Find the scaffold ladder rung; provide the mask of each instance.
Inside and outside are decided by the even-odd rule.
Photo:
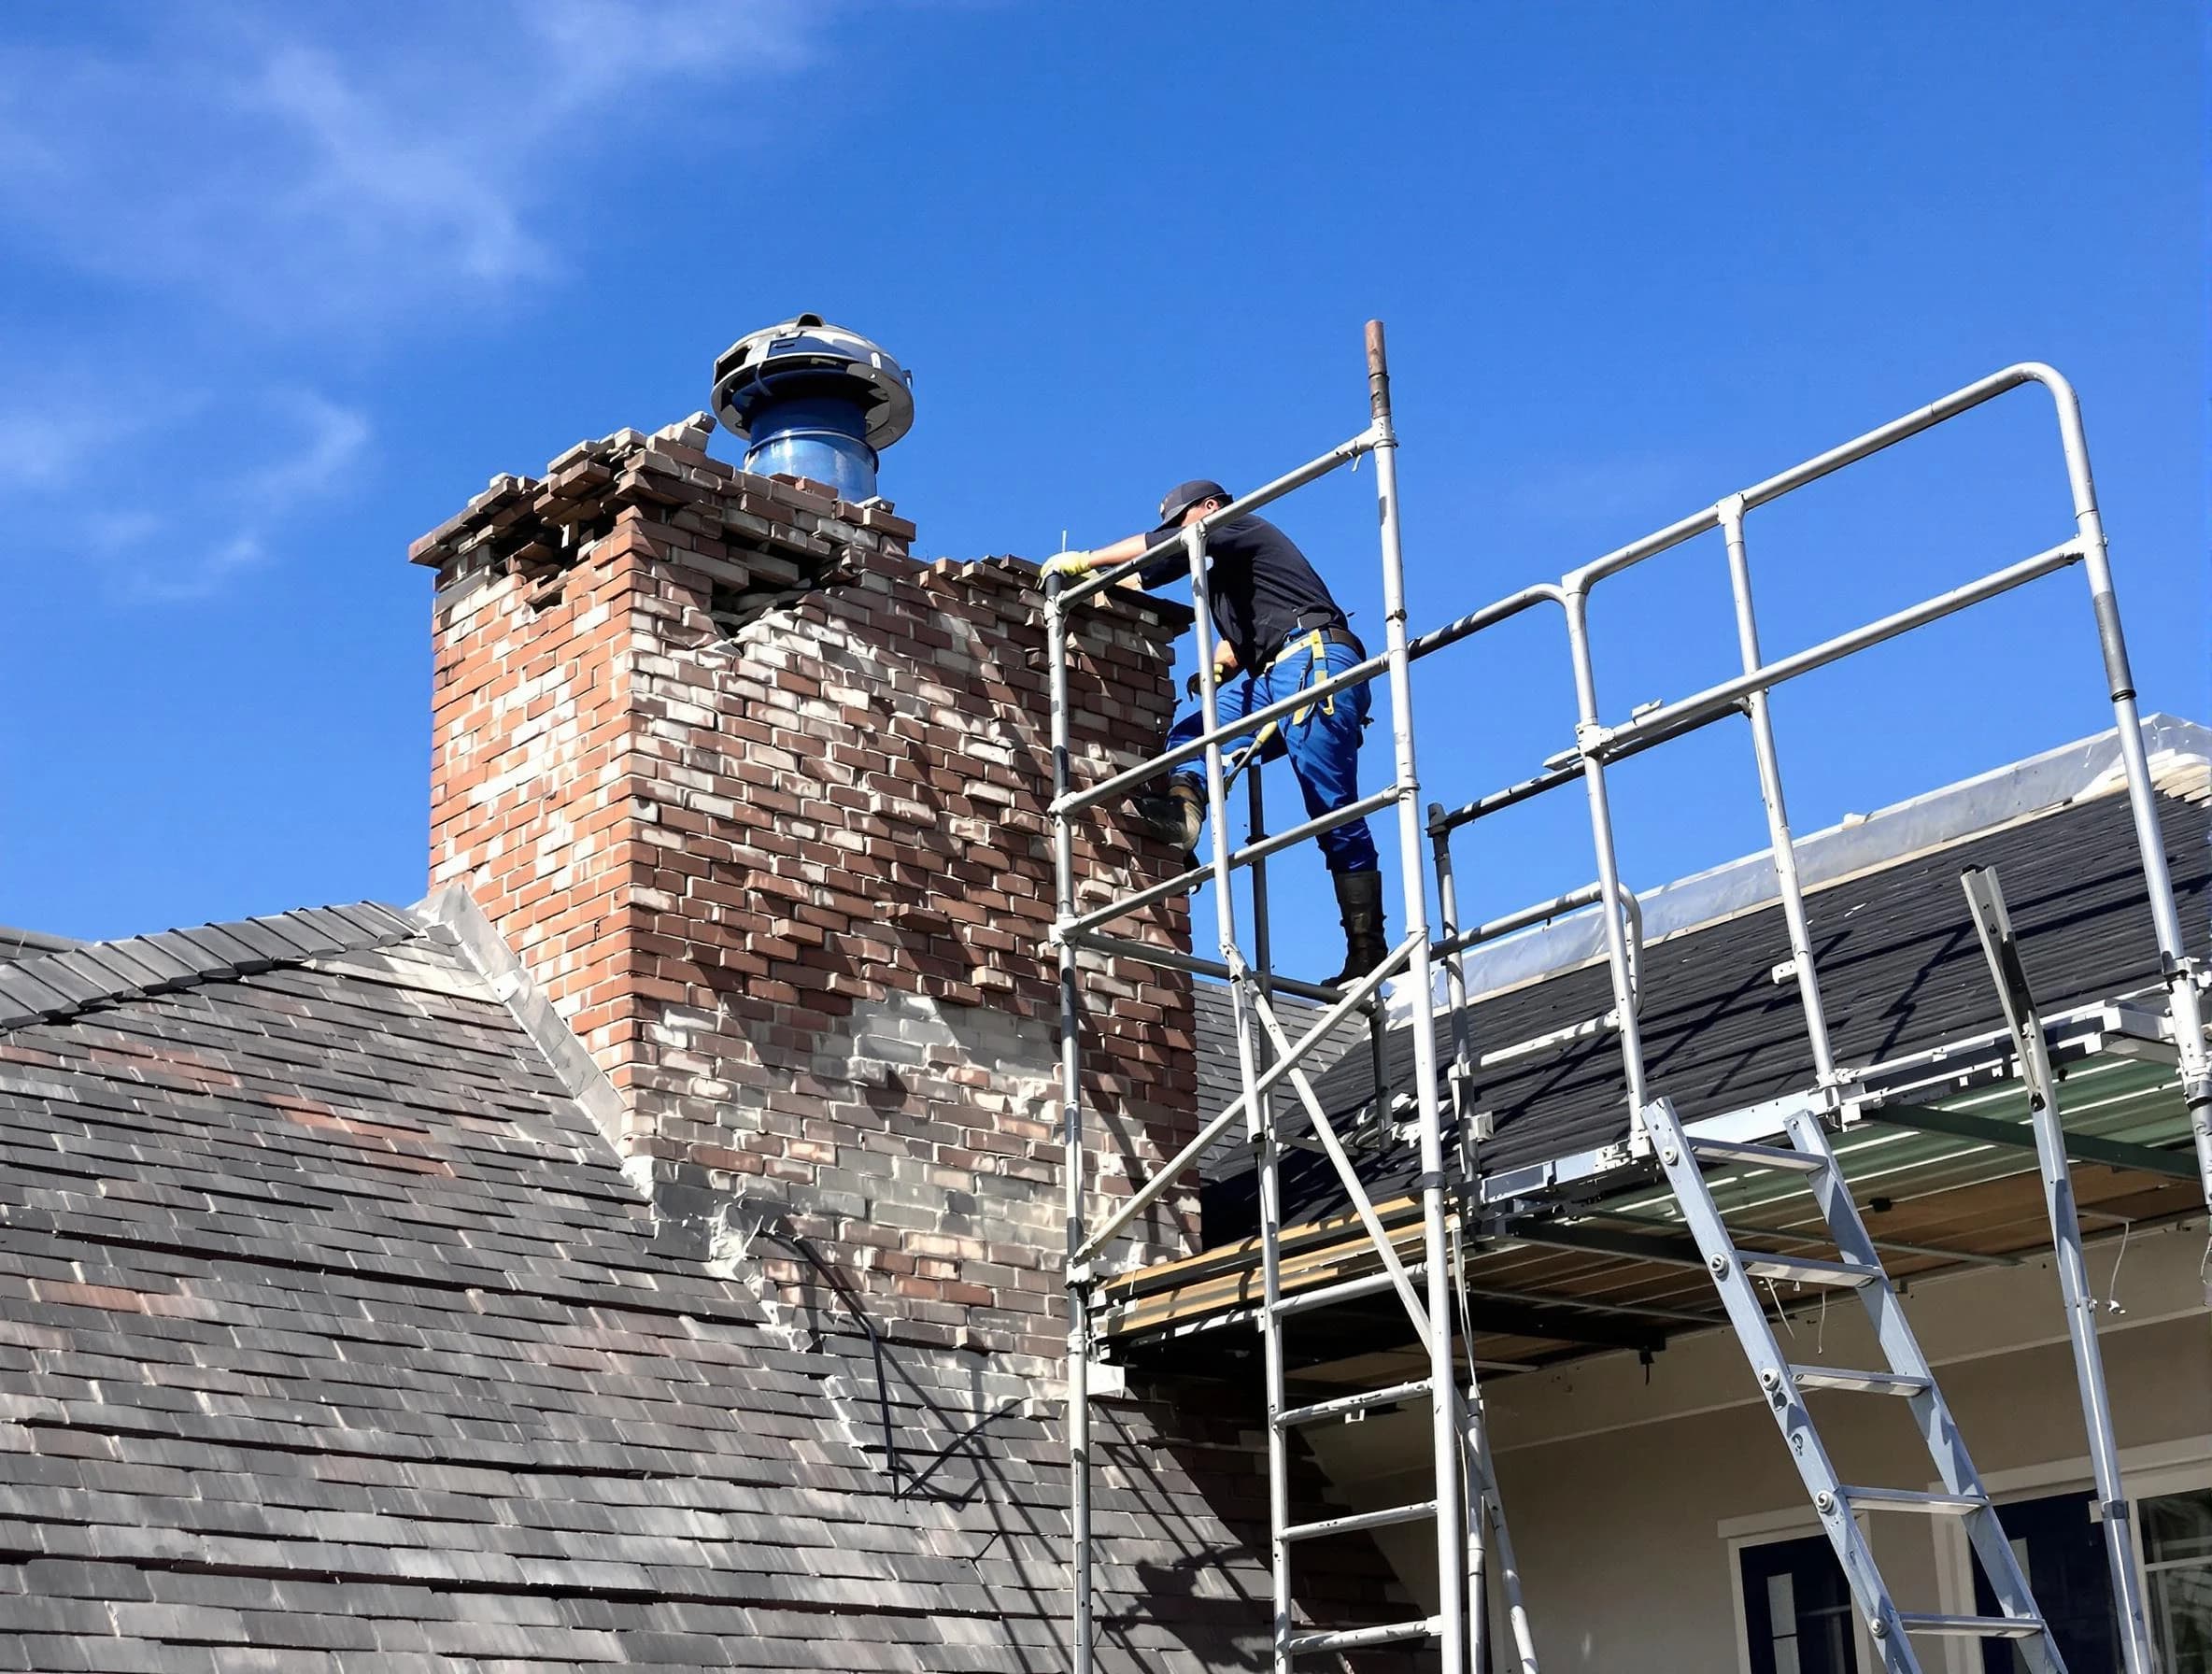
[[[1362,1392],[1282,1412],[1274,1420],[1280,1427],[1291,1427],[1340,1416],[1350,1418],[1379,1407],[1396,1405],[1414,1398],[1426,1397],[1432,1386],[1428,1379],[1421,1379],[1373,1390]]]
[[[1900,1397],[1924,1394],[1931,1386],[1930,1380],[1887,1372],[1798,1365],[1790,1367],[1791,1375],[1800,1387],[1878,1394]]]
[[[1740,1264],[1745,1274],[1751,1278],[1852,1288],[1865,1287],[1884,1279],[1883,1269],[1861,1263],[1740,1252]]]
[[[1283,1648],[1292,1656],[1340,1651],[1350,1651],[1439,1636],[1442,1630],[1441,1618],[1435,1617],[1353,1629],[1311,1632],[1290,1635]]]
[[[1991,1502],[1980,1495],[1955,1495],[1880,1487],[1845,1485],[1837,1491],[1853,1509],[1922,1513],[1931,1515],[1964,1514],[1984,1508]]]
[[[1431,1518],[1437,1514],[1437,1503],[1434,1499],[1406,1505],[1385,1508],[1284,1526],[1281,1538],[1292,1541],[1316,1539],[1358,1532]]]
[[[1745,1167],[1757,1167],[1783,1171],[1814,1172],[1827,1166],[1825,1159],[1792,1149],[1691,1135],[1687,1143],[1692,1154],[1708,1162]]]
[[[1952,1636],[2023,1639],[2044,1636],[2047,1624],[2038,1617],[1989,1616],[1931,1612],[1898,1612],[1897,1619],[1907,1632],[1935,1636]]]

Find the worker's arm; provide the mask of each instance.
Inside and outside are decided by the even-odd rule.
[[[1099,570],[1110,569],[1137,558],[1150,548],[1156,537],[1149,533],[1137,533],[1100,548],[1059,553],[1046,560],[1042,568],[1046,575],[1057,574],[1075,578]],[[1143,588],[1149,579],[1137,572],[1122,578],[1122,585],[1132,588]]]

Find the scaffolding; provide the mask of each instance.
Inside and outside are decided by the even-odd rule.
[[[1915,1634],[2011,1639],[2037,1674],[2063,1667],[1886,1273],[1828,1142],[1885,1095],[1835,1061],[1767,705],[1775,687],[2078,563],[2088,579],[2166,1006],[2161,1029],[2177,1059],[2202,1190],[2212,1206],[2212,1081],[2195,968],[2183,942],[2076,394],[2062,375],[2042,363],[2017,363],[1565,574],[1512,593],[1416,638],[1408,633],[1389,377],[1380,323],[1366,329],[1370,423],[1356,435],[1100,575],[1048,584],[1063,1147],[1067,1200],[1073,1668],[1088,1674],[1091,1646],[1089,1372],[1100,1259],[1241,1119],[1257,1171],[1269,1482],[1274,1669],[1285,1674],[1300,1657],[1405,1641],[1435,1642],[1444,1674],[1487,1668],[1488,1588],[1501,1588],[1515,1667],[1533,1672],[1536,1655],[1490,1465],[1462,1264],[1462,1239],[1482,1236],[1486,1202],[1468,1080],[1481,1066],[1562,1042],[1609,1035],[1618,1046],[1629,1115],[1624,1156],[1662,1169],[1836,1553],[1887,1674],[1918,1674]],[[1737,714],[1748,719],[1783,920],[1813,1082],[1801,1095],[1685,1128],[1647,1071],[1638,1020],[1644,986],[1638,899],[1620,877],[1606,775],[1613,765]],[[1751,511],[2031,383],[2052,398],[2075,517],[2072,536],[2030,557],[1798,652],[1768,660],[1760,645],[1744,528]],[[1206,534],[1368,455],[1374,460],[1386,634],[1383,650],[1224,727],[1219,719]],[[1211,975],[1229,985],[1241,1090],[1182,1150],[1091,1226],[1083,1102],[1083,956],[1087,953]],[[1420,805],[1411,665],[1544,605],[1560,609],[1577,698],[1573,742],[1534,776],[1454,807]],[[1186,744],[1085,785],[1075,784],[1068,696],[1069,613],[1180,551],[1190,572],[1203,731]],[[1604,723],[1589,630],[1589,598],[1603,581],[1716,530],[1724,541],[1742,672],[1698,692]],[[1405,930],[1380,966],[1338,991],[1274,974],[1269,960],[1266,859],[1330,828],[1396,806]],[[2000,893],[1967,879],[1967,896],[2028,1087],[2130,1674],[2150,1668],[2138,1592],[2125,1554],[2127,1525],[2043,1030],[2013,958]],[[1354,1013],[1378,1019],[1382,985],[1401,975],[1415,1000],[1412,1095],[1420,1242],[1402,1259],[1301,1064]],[[1484,1054],[1472,1038],[1462,956],[1470,948],[1567,914],[1596,910],[1612,1000],[1608,1010]],[[1393,773],[1382,789],[1278,834],[1261,827],[1257,741],[1303,707],[1377,678],[1388,683]],[[1485,924],[1460,928],[1452,863],[1453,833],[1506,809],[1580,782],[1587,802],[1596,878],[1589,886]],[[1434,1493],[1423,1502],[1300,1525],[1289,1522],[1288,1445],[1300,1426],[1386,1406],[1425,1404]],[[1195,762],[1204,776],[1211,853],[1206,862],[1085,913],[1077,913],[1073,821],[1085,811]],[[1425,1519],[1436,1525],[1435,1612],[1409,1622],[1300,1630],[1292,1619],[1291,1556],[1301,1541]],[[1427,1361],[1425,1377],[1301,1407],[1286,1404],[1284,1323],[1313,1308],[1382,1293],[1396,1297]],[[1285,1298],[1281,1287],[1278,1099],[1288,1090],[1340,1179],[1381,1270]],[[2003,1613],[1988,1618],[1899,1611],[1859,1532],[1854,1511],[1877,1508],[1960,1516]],[[1804,1387],[1858,1390],[1908,1402],[1945,1492],[1854,1488],[1836,1480],[1801,1398]],[[1890,1360],[1886,1369],[1842,1375],[1787,1365],[1750,1287],[1776,1275],[1856,1293]],[[1811,1190],[1842,1259],[1785,1259],[1735,1246],[1706,1180],[1726,1170],[1765,1170]],[[1111,934],[1114,920],[1212,883],[1219,960]],[[1249,771],[1252,835],[1232,847],[1225,815],[1237,772]],[[1441,964],[1453,1053],[1439,1086],[1432,967]],[[1294,1040],[1270,998],[1281,990],[1323,1003]],[[1252,873],[1251,954],[1240,937],[1232,879]],[[1439,921],[1432,936],[1422,838],[1428,838]]]

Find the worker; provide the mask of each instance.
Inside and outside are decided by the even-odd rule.
[[[1208,591],[1218,637],[1213,660],[1219,718],[1225,726],[1363,660],[1367,655],[1323,581],[1297,546],[1274,524],[1249,515],[1207,530]],[[1310,816],[1318,817],[1357,801],[1357,757],[1370,703],[1364,683],[1296,710],[1263,736],[1262,760],[1288,757]],[[1386,956],[1378,855],[1363,817],[1336,826],[1317,838],[1335,889],[1346,941],[1346,962],[1330,986],[1346,985],[1380,965]],[[1126,563],[1174,532],[1225,508],[1232,498],[1218,483],[1199,478],[1175,486],[1161,502],[1159,528],[1095,550],[1059,553],[1046,562],[1044,572],[1071,577]],[[1183,852],[1194,851],[1207,808],[1202,780],[1195,764],[1173,773],[1163,791],[1140,799],[1140,809],[1162,838]],[[1129,579],[1127,585],[1159,586],[1189,572],[1180,546]],[[1201,735],[1204,725],[1201,708],[1177,718],[1167,738],[1170,749]]]

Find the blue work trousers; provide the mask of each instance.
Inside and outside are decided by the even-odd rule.
[[[1369,704],[1369,688],[1364,683],[1279,720],[1262,751],[1262,761],[1288,757],[1311,818],[1357,801],[1357,758]],[[1232,676],[1217,692],[1219,717],[1225,726],[1357,663],[1363,655],[1355,646],[1326,643],[1316,652],[1309,640],[1292,640],[1261,674]],[[1331,873],[1378,870],[1378,853],[1364,817],[1326,830],[1317,840]],[[1204,731],[1202,709],[1196,707],[1174,722],[1167,740],[1171,747],[1199,736]],[[1201,773],[1185,768],[1181,775],[1202,787]],[[1240,737],[1224,749],[1241,748],[1248,740]]]

